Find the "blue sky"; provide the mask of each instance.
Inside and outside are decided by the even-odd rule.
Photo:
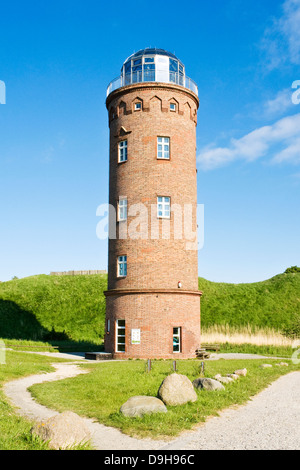
[[[108,130],[105,97],[107,84],[119,74],[122,63],[133,52],[146,47],[158,47],[174,52],[186,66],[186,73],[198,84],[200,101],[197,133],[198,201],[205,206],[204,248],[199,251],[199,275],[213,281],[234,282],[253,282],[267,279],[293,265],[300,265],[300,220],[299,216],[300,186],[300,104],[293,98],[292,84],[300,79],[300,0],[263,0],[256,2],[241,0],[189,1],[185,6],[179,1],[115,1],[111,3],[91,0],[13,1],[1,5],[0,26],[0,79],[6,83],[6,104],[0,104],[0,280],[74,269],[107,269],[107,242],[96,237],[97,207],[108,201]]]

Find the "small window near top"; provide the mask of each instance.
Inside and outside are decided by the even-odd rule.
[[[138,111],[142,109],[142,106],[141,102],[136,102],[138,103],[135,103],[134,107],[135,111]]]
[[[170,111],[176,111],[176,104],[174,103],[170,103]]]
[[[118,150],[118,159],[119,163],[127,161],[127,140],[125,140],[120,142],[119,141]]]

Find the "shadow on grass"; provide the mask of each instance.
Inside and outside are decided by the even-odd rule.
[[[4,341],[7,347],[19,349],[23,348],[27,350],[44,350],[48,347],[50,350],[52,345],[57,350],[61,352],[96,351],[103,351],[104,347],[99,337],[99,343],[87,341],[74,341],[65,331],[61,332],[55,331],[54,328],[50,330],[41,325],[33,313],[20,307],[17,303],[9,300],[4,300],[0,299],[0,336]]]

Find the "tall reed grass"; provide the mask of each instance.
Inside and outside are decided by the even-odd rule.
[[[218,344],[222,344],[229,343],[238,345],[247,344],[251,344],[259,346],[292,346],[293,340],[284,336],[278,331],[272,328],[261,328],[249,325],[245,326],[236,327],[227,324],[223,325],[215,325],[202,328],[201,337],[201,343]]]

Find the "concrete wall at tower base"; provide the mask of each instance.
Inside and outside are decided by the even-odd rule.
[[[196,351],[200,346],[200,292],[150,292],[124,293],[115,293],[111,291],[106,293],[106,330],[109,325],[109,329],[105,335],[105,352],[113,354],[114,359],[138,358],[143,359],[187,359],[196,357]],[[116,320],[125,320],[125,352],[117,352]],[[180,352],[173,352],[173,328],[180,328],[180,338],[181,348]],[[115,316],[118,311],[118,317]]]

